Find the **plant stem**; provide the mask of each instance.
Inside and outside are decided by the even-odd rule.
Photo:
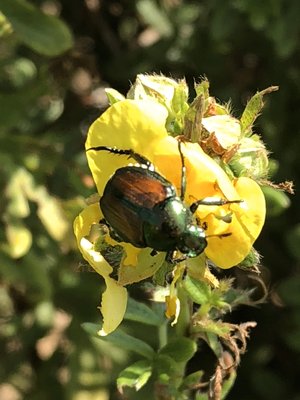
[[[187,335],[191,321],[191,304],[188,296],[185,290],[179,285],[178,286],[178,297],[180,301],[180,312],[176,326],[176,332],[178,336],[187,336]]]
[[[166,321],[165,323],[161,324],[158,329],[159,347],[160,348],[161,348],[167,344],[168,340],[167,330],[168,324]]]

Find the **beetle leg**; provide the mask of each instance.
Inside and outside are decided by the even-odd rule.
[[[228,204],[236,203],[240,203],[244,201],[242,200],[233,200],[210,198],[206,198],[208,199],[204,199],[198,200],[191,204],[190,209],[193,215],[194,214],[199,206],[201,205],[214,206],[220,206]]]
[[[132,158],[137,162],[140,164],[144,165],[149,169],[153,169],[154,171],[154,167],[152,163],[145,157],[135,152],[131,149],[119,149],[115,147],[103,146],[95,146],[97,147],[92,147],[86,150],[87,151],[93,150],[98,151],[107,151],[114,154],[121,155],[127,155]]]
[[[173,263],[175,252],[176,251],[171,250],[166,253],[165,261],[168,263]]]
[[[186,170],[184,158],[181,148],[181,140],[178,140],[178,148],[181,159],[181,166],[182,164],[181,171],[181,191],[180,198],[183,202],[185,196],[186,188]]]
[[[175,258],[175,255],[176,251],[171,250],[169,251],[168,251],[166,255],[165,260],[167,263],[176,264],[180,262],[185,261],[187,258],[187,256],[183,256],[181,257]]]
[[[172,261],[173,264],[177,264],[186,260],[187,260],[188,256],[181,256],[183,257],[174,258]]]

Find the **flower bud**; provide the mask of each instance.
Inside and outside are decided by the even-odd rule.
[[[168,117],[166,123],[166,128],[169,133],[181,134],[183,126],[184,115],[188,107],[187,101],[188,99],[188,87],[184,79],[177,81],[161,75],[148,75],[138,74],[135,82],[132,86],[127,94],[127,99],[144,100],[150,98],[155,100],[167,108],[168,112]]]
[[[269,168],[268,153],[263,143],[257,135],[254,135],[249,138],[245,137],[240,141],[238,150],[233,156],[230,161],[229,164],[234,173],[235,176],[246,176],[251,178],[255,180],[266,178],[268,174]]]

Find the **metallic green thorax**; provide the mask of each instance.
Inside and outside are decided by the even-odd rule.
[[[177,249],[189,257],[194,257],[203,252],[207,245],[207,243],[204,230],[197,225],[192,213],[191,212],[178,197],[172,197],[155,206],[153,210],[153,214],[155,217],[153,221],[149,220],[144,222],[144,235],[145,241],[149,247],[159,251],[169,251]]]

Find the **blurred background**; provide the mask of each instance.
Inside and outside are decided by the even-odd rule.
[[[255,131],[261,134],[271,153],[273,182],[292,180],[299,188],[300,113],[300,2],[296,0],[236,0],[228,1],[138,0],[134,1],[102,0],[0,0],[0,186],[1,190],[0,271],[0,400],[47,399],[97,400],[120,399],[114,383],[118,372],[127,365],[132,355],[99,340],[90,338],[79,325],[85,321],[98,322],[102,281],[98,275],[87,271],[75,244],[72,229],[72,221],[94,190],[83,148],[88,125],[108,106],[103,88],[111,86],[125,94],[137,73],[156,72],[175,78],[185,77],[192,88],[194,81],[206,76],[211,84],[210,93],[223,103],[231,99],[234,114],[238,118],[252,94],[271,85],[280,85],[280,91],[267,96],[263,114],[256,122]],[[236,383],[228,398],[234,400],[300,400],[300,226],[298,193],[294,196],[270,192],[268,199],[268,216],[265,227],[256,247],[262,255],[262,274],[269,291],[267,302],[258,308],[242,307],[232,317],[237,322],[256,320],[259,326],[252,331],[247,354],[243,357]],[[151,334],[148,327],[146,332],[137,332],[141,336]],[[126,398],[139,399],[142,395],[132,395]],[[151,400],[151,395],[145,393],[142,398]]]

